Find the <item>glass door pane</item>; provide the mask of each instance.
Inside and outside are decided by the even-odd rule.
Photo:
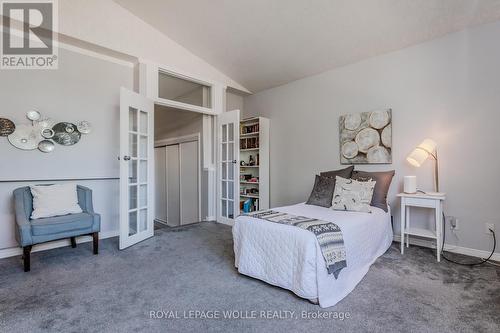
[[[130,132],[129,134],[135,144],[135,149],[131,158],[131,162],[136,162],[130,165],[136,169],[136,184],[129,185],[131,189],[130,206],[130,214],[133,214],[134,218],[134,222],[129,223],[130,226],[129,235],[133,235],[137,233],[145,231],[147,228],[147,218],[148,214],[147,197],[148,169],[148,113],[142,110],[136,110],[137,114],[133,116],[133,119],[137,119],[137,124],[133,127],[137,129],[136,132]]]
[[[227,162],[227,153],[228,155],[227,148],[228,147],[227,140],[227,129],[228,125],[223,123],[222,128],[222,151],[221,155],[223,174],[222,182],[221,186],[222,214],[223,217],[228,217],[227,207],[228,209],[227,200],[227,194],[228,190],[227,189],[228,185],[226,180],[227,178],[228,170],[230,167]]]
[[[133,211],[129,212],[129,228],[128,235],[131,236],[136,234],[137,232],[137,211]]]
[[[218,218],[224,223],[228,223],[235,218],[239,207],[239,169],[238,165],[239,155],[239,146],[235,143],[239,141],[239,111],[226,112],[219,116],[219,202],[218,207],[219,213]]]
[[[233,211],[235,198],[234,195],[234,170],[237,166],[234,160],[234,127],[235,127],[233,123],[229,123],[227,130],[227,157],[226,155],[228,169],[227,188],[227,197],[228,201],[227,205],[228,211],[228,218],[233,219],[234,217],[234,213]]]
[[[138,171],[138,158],[139,148],[138,144],[139,112],[136,108],[129,107],[129,119],[130,123],[129,130],[129,152],[130,156],[129,165],[129,182],[128,186],[129,192],[129,203],[128,209],[129,213],[128,234],[130,236],[137,234],[138,230],[137,218],[138,200],[138,181],[137,177]]]

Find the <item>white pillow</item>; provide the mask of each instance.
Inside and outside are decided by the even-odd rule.
[[[31,215],[31,219],[36,219],[40,218],[58,216],[77,213],[82,213],[82,210],[78,203],[76,184],[58,184],[54,185],[41,185],[29,186],[33,197],[33,211]]]
[[[372,210],[370,205],[372,198],[376,181],[363,181],[363,182],[351,179],[347,179],[337,176],[336,177],[334,195],[332,201],[332,209],[337,210],[351,211],[366,212],[371,213]]]

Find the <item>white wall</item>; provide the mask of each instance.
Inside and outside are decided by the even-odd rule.
[[[0,99],[2,103],[2,116],[13,120],[17,124],[29,123],[25,116],[28,110],[36,108],[45,116],[58,121],[75,122],[79,120],[89,120],[94,128],[90,134],[84,135],[76,145],[67,147],[56,145],[54,152],[47,154],[37,151],[23,151],[11,146],[6,137],[0,137],[0,249],[17,246],[14,236],[14,222],[12,192],[15,188],[28,185],[32,182],[3,182],[8,180],[79,178],[119,178],[119,166],[117,158],[119,154],[119,90],[121,86],[131,89],[133,84],[133,68],[73,52],[59,49],[59,70],[20,70],[2,71],[0,81]],[[102,232],[113,232],[118,230],[118,179],[106,179],[74,182],[93,188],[95,211],[102,214]]]
[[[394,211],[396,230],[399,230],[399,208],[394,195],[402,189],[403,175],[417,174],[420,188],[427,190],[432,188],[432,161],[417,170],[405,162],[406,155],[424,138],[432,138],[439,144],[441,190],[447,192],[446,214],[459,217],[459,229],[454,236],[447,232],[447,243],[482,250],[491,250],[491,236],[484,234],[484,222],[495,223],[497,231],[500,235],[500,218],[498,213],[499,183],[497,175],[500,168],[499,146],[500,100],[500,22],[452,34],[436,40],[303,79],[247,97],[244,101],[245,116],[262,115],[271,119],[271,206],[286,205],[306,200],[311,190],[315,173],[339,168],[339,147],[338,118],[342,114],[389,107],[393,109],[393,164],[384,166],[355,166],[359,169],[370,170],[396,169],[396,175],[391,188],[390,201]],[[424,223],[424,216],[420,215],[420,224]]]
[[[203,115],[199,113],[188,111],[157,105],[155,107],[155,140],[159,140],[189,135],[199,133],[202,135],[203,131]]]
[[[244,97],[241,95],[234,93],[230,92],[226,92],[226,106],[225,111],[230,111],[238,109],[238,110],[243,111],[244,101]]]

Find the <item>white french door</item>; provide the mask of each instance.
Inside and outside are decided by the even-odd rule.
[[[235,111],[224,112],[217,117],[217,145],[218,149],[217,158],[218,167],[217,204],[217,222],[228,224],[233,224],[235,219],[239,214],[239,159],[239,134],[240,110],[233,110]]]
[[[153,236],[154,232],[154,153],[154,104],[152,100],[121,87],[120,95],[120,226],[119,248],[124,249],[143,240]]]

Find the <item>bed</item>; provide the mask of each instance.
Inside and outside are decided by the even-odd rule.
[[[235,265],[240,273],[292,291],[298,296],[319,304],[322,308],[334,306],[351,292],[367,273],[371,264],[390,247],[393,237],[390,212],[374,207],[372,213],[337,211],[327,208],[302,203],[296,205],[274,208],[275,211],[336,223],[342,231],[346,253],[347,267],[342,269],[337,279],[333,275],[328,273],[317,239],[313,233],[297,227],[284,224],[275,223],[245,215],[240,216],[236,219],[233,230]]]

